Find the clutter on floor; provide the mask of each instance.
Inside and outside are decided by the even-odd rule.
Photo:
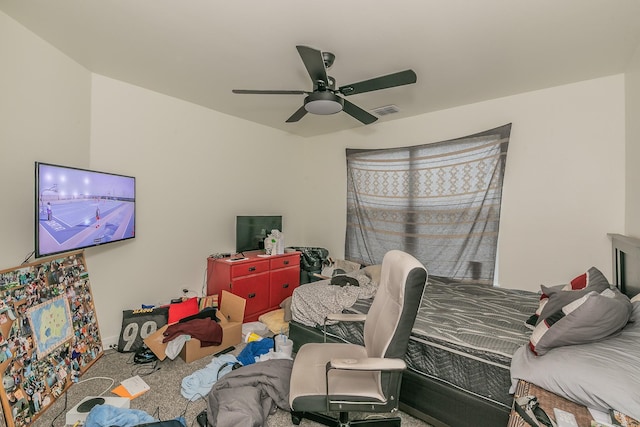
[[[203,357],[219,353],[242,342],[242,323],[246,301],[242,298],[229,292],[223,291],[219,308],[214,312],[216,320],[215,322],[208,312],[202,315],[203,310],[197,313],[188,314],[184,311],[180,312],[183,316],[175,323],[166,325],[144,339],[144,343],[157,356],[159,360],[163,360],[167,357],[173,359],[179,355],[185,362],[190,363]],[[181,323],[180,319],[188,318],[189,320]],[[196,310],[200,306],[196,305]]]
[[[83,427],[103,427],[108,426],[131,427],[145,425],[148,427],[187,427],[186,421],[182,416],[172,420],[162,421],[156,419],[144,411],[128,408],[120,408],[106,404],[95,406],[89,413]]]
[[[224,354],[218,357],[213,357],[210,363],[204,368],[196,371],[182,380],[181,387],[181,393],[183,397],[192,401],[205,397],[219,378],[232,371],[234,364],[239,362],[235,355]]]
[[[278,409],[289,411],[289,385],[293,361],[289,359],[273,359],[232,371],[216,383],[207,397],[207,410],[208,420],[211,425],[218,427],[234,427],[240,425],[267,425],[266,419]]]
[[[289,306],[284,301],[280,309],[261,315],[258,321],[243,323],[245,304],[245,299],[223,290],[219,305],[217,295],[212,296],[177,299],[167,306],[159,307],[148,307],[123,312],[123,327],[118,348],[119,352],[131,352],[133,364],[160,363],[167,359],[174,360],[179,355],[187,364],[210,355],[212,359],[206,366],[185,376],[180,383],[180,394],[190,402],[207,398],[207,406],[215,407],[215,412],[210,412],[213,422],[208,424],[206,412],[199,414],[197,420],[200,425],[237,425],[234,421],[248,417],[262,422],[277,408],[287,409],[289,375],[291,370],[293,342],[287,338]],[[159,421],[147,413],[127,408],[113,408],[108,403],[95,406],[86,415],[86,426],[93,427],[108,425],[118,425],[122,427],[132,427],[142,424],[158,427],[180,427],[185,424],[180,420]],[[158,326],[156,331],[140,341],[139,333],[132,339],[131,330],[143,327],[141,323],[150,321]],[[111,392],[134,399],[149,389],[139,389],[129,392],[124,381]],[[236,355],[230,353],[239,345],[243,349]],[[145,382],[137,375],[127,381]],[[265,404],[265,389],[269,397]],[[239,391],[241,398],[233,397]]]
[[[258,320],[266,325],[269,330],[274,333],[284,332],[288,332],[288,323],[285,319],[285,310],[281,308],[264,314],[259,317]]]

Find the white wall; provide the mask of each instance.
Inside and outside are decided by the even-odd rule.
[[[498,282],[501,286],[537,290],[541,283],[550,284],[563,283],[594,265],[611,278],[610,244],[606,232],[624,232],[624,75],[618,75],[489,101],[363,128],[358,131],[319,137],[307,144],[310,156],[319,159],[316,175],[324,171],[323,187],[330,189],[309,213],[312,223],[326,226],[310,230],[309,239],[329,248],[338,258],[343,254],[344,246],[346,177],[344,149],[406,146],[434,142],[475,133],[508,123],[513,123],[504,184],[499,250]]]
[[[625,74],[626,123],[626,222],[625,234],[640,238],[640,168],[638,165],[640,159],[640,46],[639,44]]]
[[[34,161],[43,161],[64,164],[77,167],[87,167],[89,163],[91,73],[33,34],[0,11],[0,230],[0,270],[17,266],[34,250]]]
[[[86,250],[102,335],[105,340],[120,332],[121,310],[166,301],[181,295],[181,289],[187,288],[199,293],[203,285],[207,256],[214,252],[232,251],[235,247],[235,216],[241,214],[282,214],[286,244],[304,244],[305,224],[304,207],[299,198],[300,187],[296,178],[303,171],[299,159],[304,156],[304,148],[297,137],[218,113],[199,106],[94,74],[92,93],[91,168],[136,176],[137,191],[136,238],[129,241]]]

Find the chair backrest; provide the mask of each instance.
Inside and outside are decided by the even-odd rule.
[[[380,281],[376,295],[367,315],[364,327],[364,343],[369,357],[404,358],[410,335],[421,301],[428,274],[426,268],[410,254],[397,250],[391,250],[385,254],[382,263]]]

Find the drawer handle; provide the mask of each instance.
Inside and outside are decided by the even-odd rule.
[[[288,260],[284,260],[283,263],[284,265],[288,265],[289,263],[289,261]]]
[[[288,289],[289,285],[290,284],[286,283],[282,285],[282,288],[286,289],[287,287]]]
[[[255,271],[256,269],[256,267],[254,266],[250,267],[249,266],[248,271],[252,272],[250,271]]]
[[[253,298],[257,295],[254,293],[250,293],[249,295],[248,293],[248,298]]]

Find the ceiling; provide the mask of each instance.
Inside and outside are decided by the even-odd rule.
[[[325,0],[318,2],[299,0],[107,0],[0,0],[1,10],[94,73],[117,79],[231,115],[305,137],[365,126],[343,112],[328,116],[305,115],[298,123],[284,123],[303,103],[304,95],[260,95],[232,94],[232,89],[312,90],[312,83],[295,46],[304,45],[336,54],[335,63],[328,72],[340,86],[411,68],[418,74],[416,84],[349,96],[348,100],[366,110],[393,104],[400,108],[398,113],[381,117],[370,128],[380,123],[485,100],[624,72],[640,41],[640,0],[400,0],[383,2],[368,0]]]

